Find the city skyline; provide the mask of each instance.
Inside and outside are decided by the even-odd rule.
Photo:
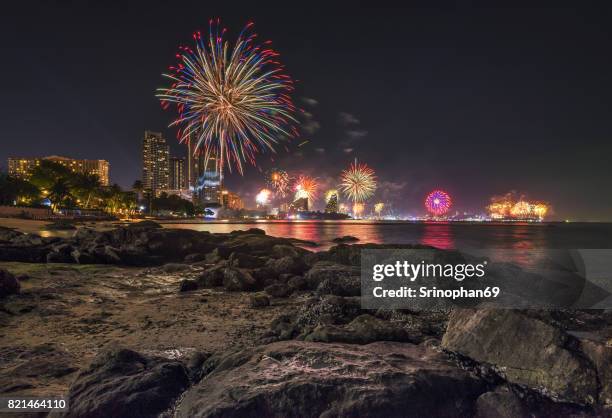
[[[46,20],[30,16],[16,5],[6,12],[4,28],[18,35],[12,46],[21,65],[19,78],[29,81],[18,89],[8,85],[6,93],[11,103],[27,103],[38,119],[24,127],[17,106],[7,107],[0,159],[15,155],[65,154],[75,158],[94,157],[109,160],[113,168],[111,181],[128,188],[140,176],[139,139],[144,128],[161,132],[168,141],[172,155],[186,156],[186,146],[177,144],[175,130],[166,128],[172,117],[161,110],[153,94],[175,50],[195,29],[206,29],[209,17],[221,16],[232,34],[253,18],[263,39],[272,39],[292,75],[298,80],[294,99],[306,112],[300,116],[302,136],[274,155],[265,155],[259,168],[247,166],[245,176],[226,176],[227,186],[251,202],[263,184],[263,173],[271,167],[290,168],[319,178],[323,189],[332,188],[339,171],[356,157],[376,169],[381,181],[377,198],[405,214],[422,212],[422,196],[437,187],[451,192],[457,209],[480,212],[492,196],[515,191],[553,204],[555,219],[612,220],[612,197],[603,192],[612,180],[605,161],[611,151],[609,115],[600,98],[612,92],[610,57],[597,51],[610,50],[610,32],[605,23],[610,15],[608,8],[561,7],[544,11],[530,8],[491,9],[470,7],[441,9],[411,8],[395,13],[377,7],[369,10],[328,5],[324,16],[308,10],[303,21],[291,22],[277,9],[206,7],[193,3],[193,16],[167,19],[163,5],[143,8],[127,5],[112,34],[104,24],[110,16],[116,16],[114,6],[85,7],[73,4],[51,9],[40,3],[41,14],[66,27],[66,31],[40,36],[50,31]],[[145,21],[163,19],[165,23],[143,43],[138,41]],[[90,27],[86,42],[99,46],[95,57],[74,34]],[[77,61],[93,69],[86,76],[70,66]],[[69,50],[72,59],[52,57],[56,48]],[[3,68],[5,79],[16,79],[15,68]],[[141,48],[140,54],[132,54],[134,44]],[[101,62],[122,62],[119,66],[105,65]],[[149,19],[136,19],[141,11]],[[63,106],[50,105],[57,99]],[[43,57],[45,73],[40,70]]]

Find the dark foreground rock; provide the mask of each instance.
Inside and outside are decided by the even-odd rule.
[[[291,341],[276,343],[231,355],[218,361],[217,367],[198,384],[187,391],[177,407],[176,417],[318,417],[322,416],[347,417],[394,417],[417,416],[440,417],[462,417],[472,415],[475,401],[486,389],[482,382],[452,364],[442,355],[422,345],[382,342],[361,346],[342,344],[327,344]]]
[[[442,340],[442,345],[445,349],[467,357],[480,363],[490,365],[508,382],[527,387],[555,400],[585,405],[595,405],[599,398],[598,373],[594,366],[578,348],[578,342],[561,329],[523,312],[508,310],[466,310],[455,310],[450,316],[447,330]]]
[[[179,362],[147,357],[127,349],[116,348],[102,353],[95,358],[89,367],[80,372],[69,390],[69,411],[50,416],[57,417],[94,418],[119,417],[134,418],[155,416],[168,408],[178,395],[188,387],[189,380],[186,368]]]
[[[20,289],[20,284],[16,277],[8,271],[4,269],[0,269],[0,299],[10,295],[19,293]]]

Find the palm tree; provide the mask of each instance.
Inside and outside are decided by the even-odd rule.
[[[52,204],[53,209],[55,210],[60,207],[64,203],[73,198],[70,191],[70,185],[68,181],[63,178],[59,178],[53,183],[49,189],[48,197]]]
[[[89,207],[91,197],[98,193],[99,193],[101,185],[100,180],[98,175],[94,174],[75,174],[73,181],[75,191],[85,202],[85,208]]]

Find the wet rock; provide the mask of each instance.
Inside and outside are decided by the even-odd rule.
[[[185,256],[184,261],[186,263],[194,263],[198,262],[203,261],[206,259],[206,254],[198,253],[193,253]]]
[[[181,363],[164,359],[147,357],[127,349],[115,348],[99,354],[88,367],[80,371],[76,379],[70,387],[68,396],[70,408],[68,412],[50,416],[103,418],[108,417],[148,417],[155,416],[168,408],[177,396],[188,387],[189,381],[187,370]]]
[[[250,269],[261,267],[266,263],[267,259],[263,257],[259,257],[250,255],[245,253],[234,252],[229,255],[228,262],[230,266],[238,268],[252,268]]]
[[[185,279],[180,282],[179,287],[179,291],[181,292],[185,292],[197,290],[199,286],[198,285],[197,281],[189,279]]]
[[[1,299],[13,294],[18,294],[20,291],[20,283],[13,274],[8,271],[4,269],[0,269],[0,299]]]
[[[265,307],[270,305],[270,300],[268,296],[262,293],[257,293],[249,296],[249,301],[250,305],[252,308],[256,308]]]
[[[298,257],[285,256],[281,258],[275,259],[271,259],[266,263],[266,267],[270,269],[275,275],[279,276],[283,274],[291,274],[300,275],[306,271],[308,267],[305,263],[302,258]]]
[[[243,417],[247,416],[304,417],[336,416],[340,417],[399,416],[461,417],[472,415],[473,402],[485,390],[482,382],[448,362],[444,356],[426,347],[403,343],[380,342],[362,346],[291,341],[270,344],[229,356],[228,360],[218,360],[217,365],[208,376],[186,392],[176,408],[176,417]]]
[[[190,265],[181,263],[167,263],[161,267],[161,270],[167,273],[171,273],[182,272],[191,269]]]
[[[334,238],[332,241],[335,243],[350,243],[359,241],[359,238],[349,235],[345,235],[345,236]]]
[[[265,287],[264,291],[269,295],[273,297],[279,298],[283,298],[289,296],[293,290],[287,285],[282,283],[275,283]]]
[[[528,387],[556,400],[589,405],[594,404],[598,394],[597,376],[592,364],[573,348],[576,342],[564,331],[549,324],[518,311],[508,310],[466,310],[454,310],[450,316],[448,326],[442,341],[443,348],[470,358],[478,362],[491,365],[509,382]]]
[[[255,290],[257,282],[251,275],[248,271],[230,267],[228,267],[223,270],[223,285],[226,291],[248,291]]]
[[[52,246],[51,251],[47,255],[46,259],[47,263],[73,263],[74,259],[71,253],[72,253],[74,249],[73,246],[67,243],[62,243],[57,245]]]
[[[306,279],[303,278],[305,277],[299,276],[292,276],[292,277],[288,279],[287,284],[291,289],[296,290],[302,290],[306,289],[307,285]]]
[[[323,281],[327,280],[332,281],[337,280],[339,281],[348,278],[355,277],[360,278],[360,271],[358,268],[327,261],[319,261],[313,265],[311,269],[304,275],[309,289],[316,289]]]
[[[359,316],[345,326],[327,325],[320,325],[315,328],[313,332],[306,336],[306,341],[331,342],[341,342],[353,344],[366,344],[377,341],[417,342],[417,340],[404,328],[400,324],[379,319],[368,314],[364,314]]]
[[[291,245],[273,245],[271,255],[274,258],[292,257],[295,258],[299,257],[303,257],[310,252],[307,250]]]
[[[609,408],[612,407],[612,344],[599,341],[584,339],[581,342],[581,349],[592,363],[597,371],[600,385],[599,399],[599,403]]]
[[[477,400],[476,405],[476,413],[475,418],[517,418],[530,416],[526,407],[520,398],[506,387],[499,387],[496,390],[482,394]]]
[[[197,281],[200,286],[205,287],[215,287],[223,285],[225,265],[220,264],[212,267],[206,270],[198,277]]]
[[[360,296],[361,292],[361,281],[359,276],[340,276],[335,279],[331,278],[325,279],[317,286],[316,291],[317,295],[324,295],[328,294],[340,296]]]

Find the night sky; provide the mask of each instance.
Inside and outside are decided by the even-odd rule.
[[[260,156],[261,168],[249,167],[242,179],[237,173],[228,177],[229,188],[240,192],[249,204],[264,180],[261,171],[273,166],[310,173],[331,186],[342,168],[356,157],[376,169],[380,186],[377,198],[388,202],[396,213],[421,215],[424,195],[433,188],[443,188],[453,195],[458,210],[481,212],[491,196],[514,190],[553,204],[555,219],[612,220],[612,10],[591,2],[575,2],[575,7],[525,8],[477,6],[467,3],[442,9],[423,8],[427,1],[403,9],[359,7],[357,2],[225,2],[86,2],[24,2],[19,6],[3,5],[0,21],[2,55],[1,80],[0,166],[6,167],[7,156],[40,156],[56,154],[72,157],[110,160],[112,181],[127,187],[141,175],[140,148],[144,129],[164,132],[175,154],[184,155],[184,148],[176,144],[176,132],[166,127],[175,114],[162,110],[153,93],[165,83],[160,74],[173,63],[178,45],[190,42],[193,30],[207,30],[209,17],[221,17],[233,40],[247,21],[254,20],[261,40],[271,39],[290,75],[298,81],[294,99],[307,113],[302,126],[302,137],[274,156]]]

